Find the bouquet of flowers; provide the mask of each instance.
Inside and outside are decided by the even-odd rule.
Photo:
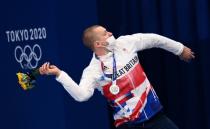
[[[24,90],[28,90],[33,88],[35,86],[36,78],[39,74],[40,76],[39,69],[35,69],[33,70],[29,71],[31,72],[24,73],[18,72],[17,75],[18,81],[20,85]]]

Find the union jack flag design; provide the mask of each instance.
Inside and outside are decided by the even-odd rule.
[[[132,70],[131,70],[125,75],[121,78],[117,80],[117,85],[119,86],[120,90],[120,91],[117,95],[113,95],[110,91],[109,89],[111,85],[111,83],[104,85],[102,90],[104,95],[107,99],[113,109],[114,115],[115,123],[114,123],[116,127],[120,125],[125,122],[131,121],[139,123],[147,120],[154,115],[159,111],[162,109],[162,105],[161,105],[157,96],[153,88],[147,78],[144,72],[144,71],[139,63],[137,63]]]

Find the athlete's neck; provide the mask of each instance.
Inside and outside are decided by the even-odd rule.
[[[110,51],[109,50],[105,48],[100,48],[102,49],[97,49],[94,51],[97,56],[103,56],[109,53]]]

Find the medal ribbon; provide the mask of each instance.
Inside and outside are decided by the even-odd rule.
[[[114,50],[113,51],[113,55],[112,53],[113,59],[113,68],[112,81],[112,85],[116,85],[117,75],[117,71],[116,62]]]
[[[112,53],[113,61],[113,65],[112,69],[113,73],[111,74],[107,74],[103,71],[106,70],[104,68],[104,64],[96,55],[96,59],[98,59],[101,63],[101,68],[103,73],[105,77],[113,79],[112,80],[112,84],[115,84],[116,86],[117,72],[116,61],[114,51],[113,49],[113,55]]]

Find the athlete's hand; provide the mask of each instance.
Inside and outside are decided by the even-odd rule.
[[[49,64],[51,63],[47,62],[43,64],[39,69],[40,74],[43,75],[54,75],[59,76],[61,72],[61,70],[57,67],[55,65],[51,65]]]
[[[188,62],[193,59],[195,58],[194,53],[191,49],[185,46],[184,46],[183,50],[180,56],[180,59],[185,61]]]

